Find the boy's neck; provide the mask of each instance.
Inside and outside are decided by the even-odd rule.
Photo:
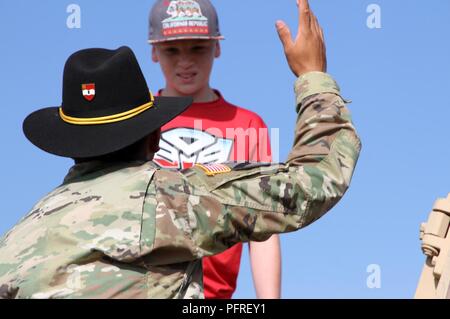
[[[162,90],[161,95],[162,96],[172,96],[177,97],[192,96],[194,100],[192,101],[195,103],[207,103],[212,102],[218,99],[219,97],[209,86],[191,95],[186,95],[172,88],[168,87]]]

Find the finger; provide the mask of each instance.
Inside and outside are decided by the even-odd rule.
[[[319,23],[317,24],[320,40],[321,38],[323,49],[324,47],[324,52],[326,52],[325,38],[323,30]]]
[[[299,13],[299,31],[303,30],[306,31],[310,31],[311,19],[311,13],[309,5],[308,0],[297,0],[298,7]]]
[[[308,0],[297,0],[297,5],[298,5],[302,8],[308,9],[308,10],[310,9],[309,2]]]
[[[285,50],[287,49],[291,46],[293,42],[292,38],[291,33],[288,26],[282,21],[278,20],[280,21],[277,21],[276,26],[278,34],[283,45]]]
[[[327,50],[324,36],[323,29],[319,26],[321,40],[322,42],[322,47],[324,59],[325,64],[324,65],[324,72],[327,72]]]
[[[318,35],[316,36],[320,36],[320,26],[318,22],[318,20],[314,13],[311,12],[311,30],[312,30]]]
[[[325,42],[324,33],[323,34],[323,30],[319,25],[320,35],[320,36],[323,42]]]

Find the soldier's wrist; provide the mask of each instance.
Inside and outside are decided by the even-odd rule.
[[[340,89],[337,83],[332,76],[327,73],[318,71],[314,71],[312,72],[308,72],[303,74],[296,80],[294,88],[296,96],[297,108],[298,112],[298,107],[304,99],[312,95],[322,93],[332,93],[340,95]]]

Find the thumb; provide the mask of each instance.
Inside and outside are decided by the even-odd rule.
[[[293,43],[291,33],[288,26],[282,21],[280,20],[276,22],[276,26],[278,34],[283,45],[285,50],[289,48],[292,44]]]

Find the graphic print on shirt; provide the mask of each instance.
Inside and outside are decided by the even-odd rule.
[[[206,164],[217,163],[222,163],[228,161],[230,157],[234,141],[231,139],[226,139],[212,135],[210,133],[190,128],[175,128],[162,133],[160,144],[160,151],[154,155],[154,162],[162,168],[177,169],[182,169],[189,168],[198,163]]]

